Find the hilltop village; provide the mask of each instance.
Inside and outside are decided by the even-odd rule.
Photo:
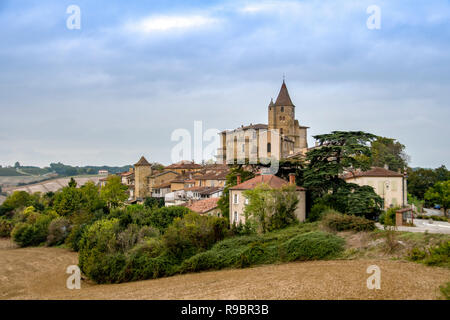
[[[301,125],[295,117],[295,106],[291,99],[285,82],[283,81],[276,101],[271,100],[268,106],[268,124],[252,124],[240,127],[231,131],[220,132],[221,144],[217,154],[217,162],[209,164],[199,164],[187,160],[172,164],[162,169],[156,169],[143,155],[139,160],[129,171],[120,173],[122,183],[128,187],[129,197],[127,201],[131,204],[144,202],[146,198],[159,199],[166,207],[173,206],[185,206],[196,213],[221,216],[221,212],[218,207],[218,201],[223,195],[231,165],[235,163],[242,157],[247,159],[265,154],[278,160],[293,160],[304,159],[307,152],[317,147],[308,148],[307,137],[307,126]],[[392,171],[387,168],[374,167],[368,171],[347,172],[343,178],[347,181],[361,186],[366,185],[371,186],[379,196],[383,198],[385,208],[407,204],[406,180],[403,173]],[[229,217],[231,224],[244,223],[244,209],[249,200],[244,197],[243,192],[262,184],[268,185],[272,188],[280,188],[285,185],[296,185],[295,175],[290,173],[288,181],[273,174],[267,173],[256,165],[256,176],[249,181],[241,182],[241,177],[237,176],[237,185],[229,189],[230,208]],[[301,186],[296,186],[299,200],[295,214],[299,221],[304,221],[306,217],[306,200],[305,193],[306,189]],[[99,180],[101,186],[106,184],[107,176]],[[251,142],[249,137],[256,138]]]

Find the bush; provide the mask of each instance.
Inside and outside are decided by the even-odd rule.
[[[418,219],[424,219],[428,220],[431,219],[435,221],[440,221],[447,222],[448,220],[448,218],[443,216],[429,216],[423,215],[419,215],[415,217]]]
[[[186,259],[195,254],[200,250],[207,250],[216,242],[223,239],[226,233],[227,227],[227,222],[224,218],[220,218],[208,216],[202,216],[196,213],[188,213],[182,218],[176,218],[171,226],[167,230],[163,237],[164,242],[167,249],[170,253],[182,260]]]
[[[450,300],[450,282],[448,282],[444,285],[441,285],[440,288],[440,290],[443,296],[446,300]]]
[[[184,207],[174,206],[169,207],[165,207],[154,210],[148,218],[145,224],[150,225],[158,229],[163,233],[176,218],[181,218],[185,215],[190,212],[188,208]]]
[[[80,242],[79,253],[79,266],[82,272],[95,281],[100,282],[107,281],[108,267],[105,261],[113,261],[115,264],[123,260],[120,255],[115,255],[119,250],[119,246],[117,242],[117,233],[120,231],[118,219],[105,219],[94,222],[84,233]]]
[[[308,220],[309,222],[313,222],[321,219],[322,215],[323,212],[331,210],[332,209],[328,206],[322,203],[317,203],[313,205],[310,212],[308,216]]]
[[[396,225],[396,211],[400,210],[400,208],[398,207],[393,207],[395,208],[390,208],[385,212],[383,212],[380,216],[380,220],[379,218],[380,223],[385,225],[394,226]]]
[[[337,212],[333,211],[332,212],[326,213],[322,219],[323,225],[328,228],[335,231],[343,231],[350,230],[359,232],[360,231],[371,231],[375,229],[375,225],[374,221],[366,219],[361,217],[341,214]]]
[[[53,217],[49,215],[41,214],[34,214],[29,216],[29,220],[24,223],[20,223],[15,226],[11,234],[13,239],[18,245],[22,247],[31,246],[35,246],[39,245],[47,240],[48,232],[48,228],[51,222]]]
[[[411,250],[408,255],[408,259],[412,261],[417,262],[423,263],[430,266],[435,266],[450,267],[450,241],[445,241],[447,242],[442,242],[436,246],[422,249],[416,247]]]
[[[11,233],[12,230],[14,226],[12,222],[12,221],[6,219],[2,217],[0,217],[0,237],[10,237]]]
[[[299,235],[289,240],[282,245],[282,248],[284,252],[286,261],[328,259],[337,256],[343,249],[345,242],[343,239],[333,235],[322,232],[311,232]]]
[[[62,244],[70,233],[71,229],[70,221],[64,217],[60,217],[53,220],[51,222],[48,229],[47,244],[49,246]]]
[[[69,234],[66,239],[65,244],[74,251],[79,251],[80,245],[84,232],[88,229],[89,225],[86,223],[82,223],[84,224],[76,225],[72,226],[71,230]]]

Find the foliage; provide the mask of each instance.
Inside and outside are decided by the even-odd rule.
[[[190,212],[186,207],[174,206],[169,207],[163,207],[153,211],[151,213],[146,224],[150,225],[158,229],[163,233],[168,227],[173,222],[175,218],[181,218],[185,215]]]
[[[220,210],[223,217],[229,219],[229,188],[237,185],[237,176],[240,175],[241,177],[241,183],[250,179],[254,177],[254,175],[252,172],[244,170],[240,164],[231,168],[229,173],[226,177],[226,182],[224,190],[222,195],[217,204]]]
[[[103,199],[100,197],[99,189],[100,188],[96,186],[94,182],[90,181],[87,182],[87,183],[83,185],[80,189],[83,195],[83,199],[84,201],[83,205],[83,209],[89,212],[94,212],[98,210],[102,209],[105,207],[105,203]]]
[[[147,197],[144,202],[144,204],[146,207],[153,208],[160,208],[165,206],[165,203],[164,198],[159,198]]]
[[[285,255],[284,259],[287,261],[304,260],[314,260],[325,259],[335,257],[338,253],[342,251],[345,242],[343,239],[324,232],[311,232],[299,235],[285,242],[282,246]]]
[[[319,201],[312,206],[311,209],[310,213],[308,215],[308,219],[307,217],[308,222],[312,222],[317,221],[321,219],[322,215],[325,211],[327,211],[331,210],[331,206],[330,208],[328,205],[321,201]]]
[[[2,205],[3,212],[5,213],[13,211],[13,210],[22,208],[33,205],[34,204],[34,200],[32,196],[26,192],[24,191],[16,191],[6,198]]]
[[[9,237],[14,226],[13,225],[12,221],[9,220],[3,217],[0,217],[0,237]]]
[[[444,299],[449,300],[450,300],[450,282],[448,282],[445,284],[440,286],[440,290],[442,295],[443,295]]]
[[[34,212],[29,212],[27,220],[28,221],[17,224],[14,228],[11,233],[13,239],[18,245],[22,247],[31,246],[35,246],[39,245],[47,240],[48,232],[48,228],[52,220],[57,217],[57,215],[51,214],[41,214]]]
[[[75,187],[64,187],[63,189],[55,194],[54,201],[54,208],[60,216],[69,216],[79,211],[84,207],[84,203],[85,199],[82,190]]]
[[[389,226],[395,226],[396,224],[396,212],[402,208],[398,207],[392,207],[394,208],[390,208],[380,216],[379,222],[382,224]]]
[[[128,197],[127,193],[128,187],[122,184],[119,176],[114,175],[110,175],[107,179],[106,185],[100,190],[100,194],[102,199],[106,202],[109,208],[116,208],[122,205],[126,201]]]
[[[419,200],[423,200],[426,192],[429,188],[433,187],[437,182],[450,180],[450,171],[448,171],[444,165],[440,167],[435,169],[430,169],[418,168],[416,169],[408,168],[408,192],[419,199]]]
[[[65,240],[69,234],[71,230],[71,227],[70,222],[67,218],[63,217],[59,217],[51,221],[48,228],[47,245],[50,246],[57,245],[61,245]]]
[[[422,249],[416,247],[411,250],[408,255],[408,259],[412,261],[417,262],[423,263],[430,266],[440,266],[450,268],[450,241],[443,241],[439,245],[426,248]]]
[[[446,180],[448,181],[437,182],[434,186],[429,188],[424,195],[425,199],[435,203],[436,204],[440,204],[444,210],[444,213],[446,217],[447,215],[447,210],[450,206],[450,180]]]
[[[353,132],[333,131],[333,133],[313,136],[319,143],[318,147],[311,150],[307,153],[307,158],[308,165],[304,172],[304,186],[308,189],[312,190],[317,198],[329,192],[336,193],[341,186],[345,185],[345,181],[340,177],[346,168],[350,168],[367,170],[369,166],[367,162],[361,160],[361,156],[371,157],[371,152],[367,143],[375,139],[375,135],[359,131]]]
[[[428,220],[430,219],[436,221],[441,221],[446,222],[450,219],[449,218],[441,216],[437,216],[433,215],[429,216],[423,215],[417,215],[416,218],[419,219],[424,219]]]
[[[372,231],[375,229],[375,225],[374,221],[366,219],[361,217],[350,215],[346,215],[336,212],[331,211],[329,212],[325,212],[322,219],[322,222],[325,227],[334,231],[343,231],[350,230],[358,232],[363,231]]]
[[[182,218],[176,218],[167,230],[163,236],[163,240],[168,252],[181,260],[183,260],[193,255],[199,251],[209,249],[214,243],[223,239],[226,235],[228,224],[225,218],[221,218],[208,216],[204,216],[194,213],[188,213]]]
[[[260,235],[244,236],[229,238],[215,244],[210,250],[199,253],[184,261],[180,267],[180,272],[196,272],[206,270],[217,270],[230,267],[239,268],[260,264],[274,263],[283,261],[304,260],[327,259],[337,256],[343,249],[344,240],[334,235],[316,231],[312,231],[314,224],[300,224],[300,225]]]
[[[407,166],[408,161],[408,157],[405,152],[405,146],[399,142],[394,139],[383,137],[377,137],[375,141],[372,141],[371,146],[371,152],[372,154],[370,158],[371,166],[382,167],[387,164],[391,171],[404,170]]]
[[[274,189],[265,184],[261,184],[253,189],[244,191],[244,195],[249,201],[244,210],[246,221],[255,221],[259,232],[263,233],[283,228],[297,221],[295,214],[295,210],[299,201],[295,187],[296,186],[285,186],[279,189]]]

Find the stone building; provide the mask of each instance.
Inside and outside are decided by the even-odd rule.
[[[245,208],[248,203],[248,199],[244,196],[244,191],[253,189],[259,185],[263,184],[267,185],[271,188],[277,189],[287,185],[296,185],[295,180],[295,174],[289,174],[290,180],[289,182],[272,174],[262,174],[242,183],[239,175],[237,178],[237,185],[229,189],[229,200],[230,198],[229,210],[230,224],[234,224],[245,223]],[[300,222],[306,221],[306,191],[303,187],[296,186],[296,190],[299,201],[295,211],[295,215]]]
[[[242,126],[234,130],[226,130],[220,133],[220,138],[221,146],[218,151],[218,161],[229,164],[239,160],[251,159],[274,158],[278,160],[287,158],[295,154],[306,154],[308,146],[307,141],[307,131],[308,127],[300,125],[299,121],[295,117],[295,106],[291,99],[284,80],[275,103],[271,99],[268,109],[268,124],[251,124],[247,126]]]
[[[134,194],[135,198],[140,199],[150,196],[150,192],[148,184],[148,177],[152,175],[152,168],[150,163],[146,160],[143,155],[138,162],[134,165],[135,187],[134,185],[135,190]]]
[[[408,204],[407,199],[407,180],[405,176],[406,174],[389,170],[387,168],[373,167],[367,171],[359,171],[347,172],[344,176],[345,181],[348,183],[354,183],[361,186],[365,185],[373,187],[374,191],[383,199],[385,210],[391,207],[404,207]]]

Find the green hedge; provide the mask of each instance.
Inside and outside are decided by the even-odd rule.
[[[322,220],[323,225],[332,230],[337,231],[345,231],[350,230],[359,232],[360,231],[371,231],[375,229],[375,222],[361,217],[350,215],[341,214],[336,212],[325,214]]]

